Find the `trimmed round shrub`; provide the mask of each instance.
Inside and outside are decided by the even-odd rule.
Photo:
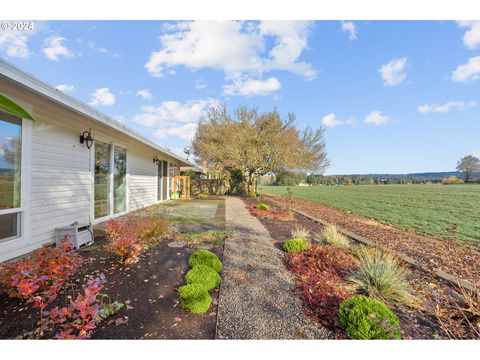
[[[197,265],[206,265],[214,270],[218,273],[220,273],[222,269],[222,264],[218,258],[215,254],[207,250],[202,249],[196,251],[190,256],[189,260],[189,264],[192,268]]]
[[[180,299],[180,303],[183,308],[191,312],[196,314],[205,313],[210,307],[212,299],[207,290],[200,284],[193,283],[182,286],[178,289]]]
[[[270,209],[269,205],[268,205],[264,203],[257,203],[256,206],[257,209],[264,210],[268,210]]]
[[[219,275],[216,271],[209,267],[205,265],[196,265],[190,270],[188,272],[186,276],[186,280],[188,284],[199,284],[203,286],[207,291],[215,288],[219,286],[221,280]]]
[[[351,339],[400,339],[401,337],[399,322],[397,316],[383,303],[375,299],[366,297],[362,295],[358,295],[354,297],[346,300],[341,303],[338,313],[342,327],[346,330],[347,336]]]
[[[292,238],[294,239],[287,240],[283,245],[283,249],[288,253],[299,253],[304,251],[308,249],[308,245],[306,241],[302,239]]]

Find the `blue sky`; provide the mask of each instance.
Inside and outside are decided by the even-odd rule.
[[[276,107],[282,114],[295,113],[298,126],[324,127],[330,166],[326,174],[373,173],[398,173],[454,170],[457,159],[471,153],[480,155],[480,22],[402,21],[235,22],[79,21],[35,22],[33,31],[0,31],[0,56],[25,70],[126,124],[154,141],[178,151],[188,144],[198,118],[211,106],[224,102],[231,110],[240,104],[256,106],[265,111]]]

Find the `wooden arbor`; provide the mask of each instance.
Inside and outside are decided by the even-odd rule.
[[[170,176],[170,181],[172,184],[172,199],[177,198],[185,200],[189,200],[190,198],[190,176]],[[177,197],[173,194],[176,194],[179,193],[179,197]]]

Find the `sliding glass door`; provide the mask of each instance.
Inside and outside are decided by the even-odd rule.
[[[95,164],[94,175],[94,217],[97,219],[124,212],[127,210],[126,199],[127,186],[126,181],[127,154],[125,148],[120,147],[99,141],[95,141],[95,156],[94,160]]]
[[[94,185],[94,212],[95,218],[101,218],[110,215],[110,193],[111,151],[111,145],[99,141],[95,141],[95,162]]]
[[[114,184],[113,188],[114,192],[114,213],[120,213],[126,211],[126,149],[119,147],[115,146],[114,151]]]

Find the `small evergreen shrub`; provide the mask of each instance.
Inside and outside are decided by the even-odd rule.
[[[305,240],[301,239],[293,238],[294,239],[287,240],[283,245],[283,249],[288,253],[299,253],[304,251],[308,249],[308,245]]]
[[[351,339],[400,339],[401,337],[399,322],[397,316],[383,303],[377,300],[360,295],[346,300],[341,303],[338,313],[342,327],[346,330],[347,336]]]
[[[323,230],[323,231],[315,236],[315,240],[321,243],[329,245],[343,246],[348,247],[350,244],[348,239],[342,234],[338,231],[335,225],[328,224]]]
[[[413,304],[415,299],[411,292],[411,288],[407,280],[407,274],[405,270],[399,266],[394,256],[381,250],[374,248],[357,250],[357,256],[360,260],[360,264],[358,268],[352,272],[348,279],[353,285],[354,289],[368,295],[369,296],[388,303],[398,303]]]
[[[295,226],[293,230],[291,232],[291,237],[296,239],[307,240],[310,236],[310,232],[309,230],[304,228],[304,227],[299,226]]]
[[[189,260],[189,264],[192,268],[197,265],[205,265],[215,270],[219,274],[222,270],[222,264],[218,258],[215,254],[207,250],[196,250],[190,257]]]
[[[207,290],[200,284],[192,283],[180,287],[178,291],[180,299],[180,303],[183,308],[193,313],[198,314],[205,313],[210,307],[212,299]]]
[[[256,204],[256,208],[260,210],[264,210],[266,211],[270,209],[269,205],[261,202]]]
[[[186,282],[189,284],[197,284],[201,285],[208,291],[215,288],[219,286],[221,280],[219,275],[216,271],[209,267],[205,265],[196,265],[190,270],[188,272],[186,276]]]

